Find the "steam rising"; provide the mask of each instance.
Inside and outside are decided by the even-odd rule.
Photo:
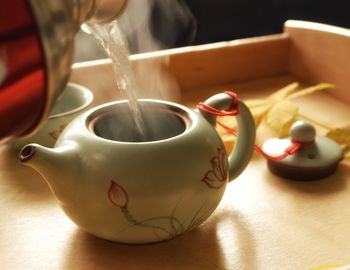
[[[197,26],[195,18],[183,0],[130,0],[127,8],[125,12],[118,20],[120,28],[127,38],[129,47],[132,53],[139,53],[160,50],[180,46],[188,45],[194,40]],[[156,98],[170,100],[178,100],[180,92],[178,88],[178,84],[176,80],[168,70],[169,59],[166,55],[160,58],[151,58],[139,64],[134,66],[134,73],[139,87],[137,95],[139,97]]]
[[[124,34],[128,37],[130,50],[133,53],[137,53],[158,50],[175,47],[188,45],[194,40],[196,32],[196,20],[183,0],[130,0],[126,11],[118,20],[120,26]]]
[[[132,67],[128,57],[130,52],[123,34],[128,37],[129,45],[133,52],[142,52],[162,49],[175,46],[179,44],[178,40],[192,41],[194,37],[196,26],[194,18],[183,1],[165,0],[131,0],[125,13],[116,21],[106,24],[96,24],[83,26],[85,32],[86,28],[99,40],[112,60],[113,71],[116,76],[116,83],[118,87],[129,101],[129,109],[134,121],[135,127],[144,138],[143,140],[147,140],[148,134],[151,134],[156,129],[157,121],[143,120],[143,115],[148,114],[141,107],[137,101],[139,97],[157,98],[171,100],[177,99],[179,91],[177,82],[167,69],[168,63],[168,57],[151,58],[139,64]]]

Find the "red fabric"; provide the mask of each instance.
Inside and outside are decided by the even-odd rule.
[[[35,127],[43,112],[46,100],[46,90],[44,57],[36,25],[26,0],[2,1],[0,11],[0,59],[1,63],[5,68],[5,74],[1,74],[0,79],[4,77],[0,84],[0,141],[5,138],[17,136],[28,132]]]
[[[26,5],[26,0],[6,0],[2,1],[1,0],[0,15],[1,20],[0,27],[0,37],[7,35],[12,35],[26,28],[32,24],[32,19],[28,11],[28,7]]]
[[[28,123],[35,123],[40,115],[42,110],[41,106],[38,106],[38,100],[40,100],[42,96],[42,83],[44,80],[44,73],[42,69],[38,69],[17,80],[14,80],[12,84],[9,84],[0,91],[0,98],[1,102],[0,111],[0,117],[1,121],[0,128],[0,134],[7,137],[8,136],[18,135],[19,132],[28,128]]]

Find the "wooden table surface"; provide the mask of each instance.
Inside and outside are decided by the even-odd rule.
[[[169,241],[146,245],[126,245],[99,239],[82,231],[68,219],[55,201],[48,187],[39,174],[19,163],[16,151],[7,145],[1,145],[0,153],[0,269],[206,269],[211,270],[230,269],[328,269],[319,267],[327,265],[345,265],[350,263],[350,160],[342,161],[335,174],[319,181],[307,182],[289,181],[272,175],[267,169],[265,161],[262,157],[255,155],[244,173],[228,185],[220,206],[207,221],[194,230]],[[287,73],[252,79],[214,85],[207,87],[190,87],[172,99],[182,103],[192,105],[221,90],[234,87],[243,99],[253,97],[263,97],[289,83],[299,79]],[[333,126],[349,124],[350,105],[325,92],[317,94],[296,100],[302,112],[326,124]],[[89,87],[95,94],[95,103],[101,103],[111,98],[104,94],[105,89],[113,87],[109,64],[94,65],[97,63],[74,69],[71,80]],[[265,139],[263,130],[258,132],[259,144]]]

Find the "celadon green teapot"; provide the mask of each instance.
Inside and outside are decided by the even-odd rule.
[[[236,100],[240,113],[237,117],[238,127],[238,138],[234,149],[228,157],[221,139],[215,129],[215,116],[199,110],[193,110],[178,104],[160,100],[142,99],[138,101],[141,106],[146,135],[135,130],[127,101],[116,101],[93,108],[74,119],[64,130],[58,139],[54,148],[48,148],[35,144],[26,145],[20,152],[20,159],[22,163],[35,169],[44,177],[62,208],[69,218],[85,231],[102,238],[123,243],[148,243],[170,239],[194,228],[208,218],[217,207],[223,195],[227,182],[235,178],[245,169],[253,153],[255,138],[255,128],[254,121],[250,112],[243,102]],[[229,94],[221,93],[209,98],[204,104],[220,110],[229,110],[233,105],[233,99]]]

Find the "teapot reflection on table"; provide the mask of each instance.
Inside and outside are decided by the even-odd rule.
[[[170,239],[194,228],[208,218],[217,207],[223,195],[227,182],[238,176],[248,164],[254,148],[255,136],[255,126],[251,113],[244,103],[237,101],[240,112],[237,118],[239,132],[236,146],[228,158],[223,143],[215,129],[215,116],[174,103],[160,100],[143,99],[139,101],[142,107],[145,123],[151,126],[154,120],[157,124],[147,139],[141,141],[126,114],[128,101],[118,101],[100,105],[79,116],[68,125],[60,136],[54,148],[48,148],[35,144],[30,144],[21,149],[20,158],[22,163],[35,169],[44,177],[67,216],[85,231],[102,238],[123,243],[149,243]],[[226,110],[232,107],[232,97],[224,93],[213,96],[203,103],[221,110]]]

